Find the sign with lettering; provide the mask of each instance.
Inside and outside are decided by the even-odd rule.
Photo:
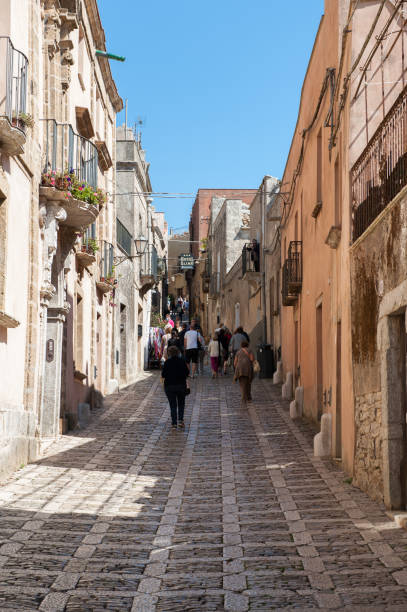
[[[194,269],[194,257],[192,254],[188,253],[189,254],[181,254],[179,257],[179,262],[180,268],[181,270]]]

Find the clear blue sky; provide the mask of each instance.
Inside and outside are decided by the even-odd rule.
[[[265,174],[281,177],[296,121],[301,87],[324,5],[323,0],[293,0],[283,3],[278,0],[207,0],[199,2],[188,0],[152,0],[145,2],[134,0],[99,0],[99,8],[105,32],[108,52],[126,56],[126,63],[110,62],[121,98],[128,99],[128,124],[133,123],[140,116],[146,119],[142,139],[150,164],[153,190],[163,192],[195,192],[199,188],[257,188]],[[187,225],[193,200],[157,199],[153,202],[157,210],[164,210],[170,226],[176,228]],[[124,122],[124,112],[118,116],[118,124]]]

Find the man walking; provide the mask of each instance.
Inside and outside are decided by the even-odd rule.
[[[198,356],[199,348],[204,345],[204,341],[202,335],[197,331],[194,319],[191,323],[190,330],[186,332],[184,336],[184,340],[185,358],[188,365],[192,362],[191,371],[192,378],[197,376],[196,369],[197,371]]]

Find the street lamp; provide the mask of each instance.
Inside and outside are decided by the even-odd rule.
[[[142,256],[145,252],[147,245],[147,238],[145,238],[142,234],[139,238],[135,238],[134,241],[136,252],[138,256]]]

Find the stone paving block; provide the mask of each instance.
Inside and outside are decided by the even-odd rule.
[[[246,589],[246,579],[245,575],[241,574],[231,574],[223,576],[223,587],[225,590],[236,591],[242,591]]]
[[[287,521],[300,521],[301,519],[301,517],[298,511],[294,510],[290,510],[292,511],[285,511],[284,514]]]
[[[244,572],[245,569],[243,561],[239,559],[234,559],[231,561],[224,561],[223,564],[223,571],[225,574],[234,573],[239,573]]]
[[[234,522],[225,522],[223,525],[223,530],[225,534],[228,533],[240,533],[240,525]]]
[[[155,562],[153,563],[149,563],[146,568],[144,572],[144,576],[149,576],[153,577],[156,576],[160,576],[165,573],[166,568],[166,564],[164,563]]]
[[[94,545],[99,544],[102,542],[103,538],[103,534],[99,534],[95,533],[96,534],[90,534],[84,537],[82,541],[83,545]]]
[[[320,590],[327,590],[334,589],[334,585],[329,575],[327,574],[314,573],[312,574],[308,574],[308,577],[311,584],[312,588]]]
[[[168,432],[169,410],[161,388],[151,393],[153,375],[146,373],[139,382],[108,401],[109,409],[96,416],[87,430],[59,439],[52,447],[52,455],[20,472],[1,489],[8,506],[0,509],[0,562],[2,578],[15,600],[16,609],[39,609],[34,596],[16,592],[43,584],[41,609],[58,610],[116,609],[155,612],[215,610],[305,609],[375,609],[396,611],[407,609],[407,566],[406,541],[381,508],[354,487],[342,485],[343,476],[330,462],[313,458],[312,433],[305,422],[289,420],[288,405],[282,402],[270,382],[256,379],[254,386],[254,402],[248,411],[239,410],[239,390],[227,380],[196,379],[186,411],[187,432]]]
[[[323,562],[321,558],[319,557],[312,557],[310,558],[304,558],[303,565],[304,565],[304,569],[306,572],[313,573],[321,573],[325,571],[325,567]]]
[[[52,583],[52,588],[56,590],[70,590],[75,588],[77,584],[81,574],[75,573],[64,572],[58,576],[56,580]]]
[[[130,612],[155,612],[156,608],[156,604],[158,600],[158,597],[149,595],[139,595],[134,598],[132,607]]]
[[[23,544],[15,542],[11,543],[12,542],[4,544],[0,547],[0,555],[9,555],[17,553],[21,548]]]
[[[393,572],[392,577],[393,575],[394,580],[396,580],[397,584],[404,586],[407,586],[407,570],[403,570],[401,571]]]
[[[224,609],[230,612],[246,612],[249,608],[249,599],[247,596],[238,594],[231,592],[226,592],[224,599]]]
[[[224,546],[223,550],[223,554],[226,560],[227,559],[239,558],[243,556],[243,551],[242,547],[238,546]]]
[[[381,556],[390,556],[394,555],[394,552],[392,548],[387,543],[383,542],[370,542],[368,545],[370,549],[373,553],[378,555]]]
[[[390,555],[386,556],[380,557],[380,561],[387,567],[392,568],[396,568],[405,567],[406,563],[399,557],[395,555]]]
[[[313,557],[317,557],[319,556],[317,551],[315,547],[313,546],[298,546],[297,549],[299,554],[303,557],[311,558]]]
[[[223,522],[226,523],[232,523],[237,524],[239,519],[237,514],[225,513],[223,513]]]
[[[342,609],[343,607],[340,596],[336,594],[315,593],[315,597],[321,608],[326,609]]]
[[[304,532],[300,532],[296,533],[293,534],[294,542],[295,544],[300,545],[305,545],[312,544],[312,537],[310,533],[305,531]]]
[[[82,558],[86,558],[92,556],[96,549],[96,546],[86,545],[82,545],[77,549],[75,553],[75,557]]]
[[[46,612],[64,612],[66,604],[68,600],[68,595],[64,593],[49,593],[44,599],[40,605],[39,610]]]
[[[242,543],[242,539],[240,533],[224,533],[223,538],[223,542],[225,546],[231,546],[238,545]]]

